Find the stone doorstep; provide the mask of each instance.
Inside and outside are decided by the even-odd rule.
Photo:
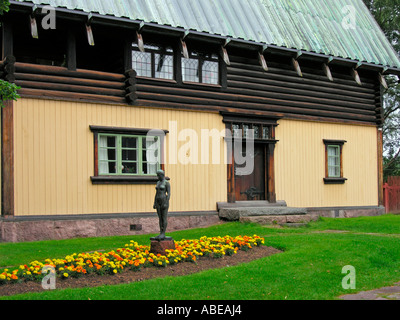
[[[287,205],[285,201],[280,201],[280,200],[275,203],[270,203],[269,201],[263,200],[261,201],[237,201],[233,203],[223,202],[217,202],[217,209],[218,211],[225,208],[248,208],[252,207],[253,208],[274,207],[287,207]]]
[[[232,208],[223,208],[219,210],[219,217],[226,220],[231,221],[236,221],[246,217],[252,217],[254,221],[255,217],[263,218],[266,217],[274,217],[274,219],[283,220],[297,220],[292,222],[297,222],[298,218],[295,217],[303,217],[303,219],[312,219],[307,213],[307,209],[302,208],[298,208],[284,207],[254,207]]]

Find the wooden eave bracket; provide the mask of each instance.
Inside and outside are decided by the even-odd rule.
[[[139,26],[138,30],[136,32],[137,45],[140,51],[141,52],[145,52],[144,42],[143,38],[142,31],[144,27],[144,22],[142,21]]]
[[[380,84],[387,90],[388,88],[388,86],[385,78],[382,73],[379,73],[378,77],[379,79]]]
[[[264,71],[268,72],[269,70],[264,54],[264,53],[268,48],[267,44],[266,46],[265,44],[260,51],[258,53],[259,62],[262,67]]]
[[[329,57],[327,62],[325,63],[323,63],[323,70],[325,74],[332,83],[334,81],[329,65],[333,60],[333,56]]]
[[[229,56],[227,52],[226,46],[230,43],[232,39],[230,38],[226,38],[224,45],[221,45],[221,55],[224,61],[228,66],[230,65],[230,61]]]
[[[143,37],[142,34],[137,31],[136,34],[137,40],[137,44],[140,51],[141,52],[145,52],[144,43]]]
[[[359,75],[357,69],[363,64],[359,62],[360,63],[357,63],[356,67],[352,68],[351,73],[354,79],[359,86],[362,86],[362,83]]]
[[[381,69],[383,70],[378,74],[379,83],[380,82],[383,87],[384,87],[387,91],[388,87],[386,80],[384,76],[384,74],[388,69],[389,68],[385,67]]]
[[[330,68],[325,62],[323,65],[323,70],[328,79],[332,82],[334,81]]]
[[[303,77],[303,76],[300,65],[298,61],[298,59],[302,54],[301,50],[300,52],[299,50],[296,55],[296,58],[292,58],[292,63],[294,68],[298,75],[298,76]]]
[[[91,26],[91,22],[92,24],[93,17],[92,13],[89,13],[88,18],[86,24],[86,30],[88,42],[90,46],[95,46],[95,44],[93,32]]]
[[[185,30],[183,35],[180,39],[180,44],[179,42],[180,49],[184,58],[187,59],[189,59],[190,58],[188,48],[186,42],[186,38],[189,36],[190,32],[189,30]]]
[[[34,5],[32,8],[32,13],[30,16],[30,24],[31,34],[34,39],[38,39],[39,38],[38,31],[37,23],[36,18],[36,13],[38,9],[37,5]]]

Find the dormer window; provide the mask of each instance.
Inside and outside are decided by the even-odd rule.
[[[163,79],[167,79],[172,80],[174,77],[174,52],[172,48],[167,46],[151,45],[144,45],[145,52],[141,52],[135,43],[132,48],[132,65],[133,69],[137,71],[137,76],[152,78]]]
[[[219,62],[218,55],[216,54],[196,52],[197,51],[192,51],[189,55],[189,59],[182,57],[182,80],[185,82],[191,82],[209,84],[219,84]]]

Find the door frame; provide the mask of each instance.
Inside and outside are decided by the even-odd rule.
[[[275,169],[274,160],[275,146],[278,141],[276,139],[275,130],[278,125],[277,121],[283,117],[281,116],[273,116],[255,115],[224,113],[221,112],[227,130],[233,131],[233,125],[249,125],[251,129],[254,126],[269,127],[269,134],[268,138],[254,137],[254,144],[263,144],[265,153],[264,157],[265,173],[265,199],[271,203],[276,203],[275,176]],[[228,165],[227,166],[227,189],[228,193],[227,197],[228,203],[236,203],[235,186],[235,164],[232,136],[230,137],[224,137],[227,144]]]

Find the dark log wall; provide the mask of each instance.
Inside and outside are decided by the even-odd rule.
[[[269,71],[264,71],[256,59],[249,59],[238,56],[231,56],[231,63],[221,75],[226,79],[226,86],[188,83],[177,83],[177,81],[149,79],[137,77],[134,71],[121,74],[79,69],[71,71],[64,67],[46,66],[18,62],[12,57],[1,62],[2,77],[21,86],[20,95],[27,97],[36,97],[110,103],[127,104],[188,110],[241,113],[257,115],[283,116],[287,118],[297,119],[370,124],[382,124],[382,109],[380,85],[374,73],[360,70],[362,85],[358,85],[350,74],[350,68],[331,66],[334,81],[332,82],[325,76],[321,64],[304,61],[300,64],[304,76],[300,77],[291,65],[290,60],[281,62],[269,62]]]
[[[125,81],[129,79],[129,75],[118,74],[79,69],[71,71],[64,67],[46,66],[16,62],[15,65],[15,72],[13,75],[16,85],[20,86],[19,94],[24,97],[38,97],[42,98],[76,100],[87,102],[100,102],[109,103],[126,104],[126,86]]]
[[[169,81],[158,81],[139,78],[136,89],[138,98],[135,104],[139,105],[215,111],[226,111],[251,114],[280,115],[290,118],[327,121],[375,124],[379,121],[380,108],[380,94],[375,73],[359,70],[363,86],[359,86],[350,74],[351,68],[347,67],[331,66],[334,82],[329,81],[322,68],[322,63],[303,60],[299,60],[303,76],[299,76],[292,66],[290,58],[267,60],[269,71],[264,71],[255,55],[253,59],[238,55],[229,54],[231,63],[226,70],[227,86],[212,86],[189,84],[179,84]]]
[[[257,62],[233,56],[231,65],[228,69],[228,92],[241,94],[239,99],[251,103],[263,102],[263,106],[258,108],[283,113],[288,117],[297,118],[313,118],[357,121],[374,123],[376,119],[375,108],[375,85],[371,79],[362,78],[363,85],[359,86],[350,75],[345,74],[350,72],[343,67],[342,73],[336,73],[332,67],[334,80],[332,83],[323,73],[321,64],[314,64],[299,61],[303,76],[302,78],[291,68],[290,61],[286,63],[270,63],[268,72],[263,71]],[[257,108],[255,104],[253,108]]]

